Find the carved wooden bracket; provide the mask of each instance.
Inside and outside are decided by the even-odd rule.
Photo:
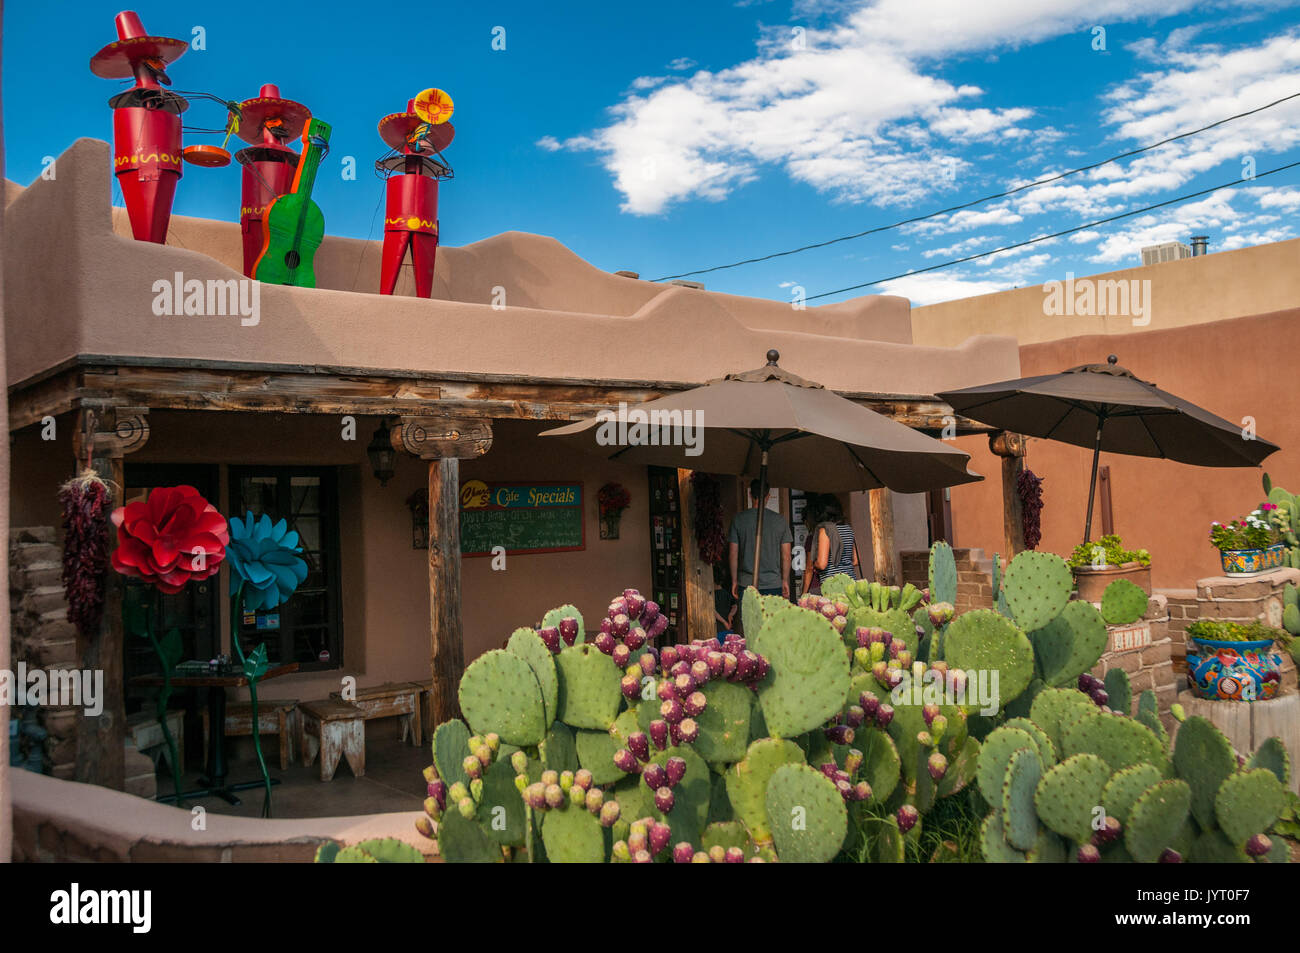
[[[1004,458],[1021,457],[1025,456],[1026,450],[1026,438],[1021,434],[1004,431],[995,431],[989,434],[989,448],[994,454]]]
[[[491,448],[493,437],[491,419],[464,419],[422,416],[418,417],[401,417],[399,423],[390,426],[390,439],[395,449],[423,459],[468,459],[485,454]]]
[[[111,405],[83,406],[78,416],[78,425],[73,435],[74,455],[84,465],[88,449],[94,459],[118,458],[137,451],[144,447],[150,436],[148,417],[149,408],[136,406],[117,406]]]

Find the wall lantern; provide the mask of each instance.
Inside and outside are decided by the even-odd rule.
[[[394,476],[396,453],[392,446],[388,422],[384,421],[375,432],[366,450],[374,475],[383,487]]]

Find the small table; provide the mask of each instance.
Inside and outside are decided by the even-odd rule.
[[[173,674],[169,680],[171,686],[181,688],[208,688],[209,758],[205,768],[207,776],[200,778],[202,788],[178,795],[181,800],[217,796],[234,806],[240,806],[242,802],[233,792],[263,787],[264,780],[226,784],[225,732],[226,688],[247,686],[250,680],[241,673],[223,674],[208,672],[196,674]],[[258,681],[258,685],[273,678],[298,672],[299,662],[291,662],[269,668]],[[157,687],[163,684],[163,675],[144,675],[131,679],[131,685],[141,687]],[[179,799],[177,794],[157,796],[157,801],[173,801]],[[271,779],[272,784],[278,784],[278,779]]]

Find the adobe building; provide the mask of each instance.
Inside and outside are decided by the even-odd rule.
[[[634,404],[760,364],[770,347],[780,350],[782,366],[930,434],[983,434],[986,428],[953,416],[935,392],[1018,376],[1022,368],[1014,338],[976,336],[952,346],[917,346],[907,300],[875,295],[797,312],[790,304],[654,283],[598,270],[551,238],[513,232],[438,253],[432,299],[412,298],[413,280],[404,271],[395,296],[379,296],[380,243],[327,236],[317,256],[315,289],[256,283],[256,314],[183,314],[188,288],[250,294],[242,280],[239,224],[173,216],[166,245],[134,241],[124,212],[110,206],[112,157],[107,143],[81,138],[57,160],[58,179],[6,185],[4,281],[12,466],[11,523],[58,541],[58,487],[89,459],[135,499],[151,487],[191,483],[228,517],[251,509],[290,519],[307,548],[312,575],[280,612],[237,620],[250,646],[265,640],[273,661],[297,661],[301,671],[276,681],[274,693],[304,699],[326,697],[349,674],[363,684],[430,678],[430,664],[454,634],[466,662],[568,601],[595,619],[612,595],[631,585],[676,605],[681,634],[712,620],[687,618],[688,589],[708,586],[691,540],[687,471],[654,472],[587,455],[537,434],[623,402]],[[110,707],[95,725],[79,725],[73,758],[61,775],[120,787],[122,713],[134,704],[126,682],[152,661],[145,646],[126,644],[111,602],[100,641],[75,647],[72,660],[106,669]],[[471,505],[482,487],[559,488],[576,502],[552,533],[508,513],[504,565],[480,552],[493,539],[465,508],[459,514],[464,560],[441,546],[450,499]],[[182,628],[186,659],[231,652],[227,580],[223,573],[170,599],[169,622]],[[887,557],[928,544],[927,499],[885,496],[875,506],[892,505],[894,538],[873,541]],[[602,538],[596,493],[607,483],[619,483],[631,495],[616,538]],[[866,493],[851,501],[864,560],[871,566]],[[381,483],[367,449],[396,449],[391,474]],[[436,503],[426,526],[420,524],[421,489]],[[35,594],[18,594],[34,612]],[[998,467],[982,471],[998,486]]]

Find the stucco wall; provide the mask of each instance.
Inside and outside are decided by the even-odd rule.
[[[1130,548],[1147,548],[1152,554],[1152,584],[1160,588],[1191,589],[1197,578],[1218,573],[1218,555],[1208,542],[1209,522],[1243,516],[1262,500],[1261,474],[1267,470],[1275,483],[1300,493],[1300,413],[1293,393],[1295,377],[1292,357],[1300,340],[1300,307],[1284,311],[1159,331],[1083,337],[1024,346],[1021,351],[1022,375],[1048,374],[1083,363],[1101,362],[1112,352],[1135,374],[1232,422],[1254,417],[1258,433],[1283,448],[1263,462],[1263,468],[1201,468],[1170,461],[1102,453],[1100,463],[1110,469],[1115,530]],[[1090,450],[1033,438],[1028,445],[1026,465],[1045,481],[1042,550],[1068,554],[1082,538],[1091,460]],[[972,454],[972,469],[990,476],[985,482],[951,489],[956,537],[960,546],[983,547],[988,554],[1002,549],[1002,524],[998,462],[982,438],[962,438],[956,445]],[[1100,535],[1100,512],[1094,516],[1094,536]]]
[[[1086,277],[1095,281],[1150,281],[1150,323],[1136,328],[1132,316],[1046,315],[1043,308],[1047,297],[1042,284],[915,308],[912,312],[913,338],[918,345],[951,346],[977,334],[1010,335],[1024,345],[1091,334],[1128,334],[1138,331],[1154,331],[1291,308],[1300,300],[1300,238],[1143,267],[1135,267]]]
[[[0,709],[0,863],[8,862],[11,851],[11,802],[8,773],[8,740],[9,710],[5,707]],[[10,481],[8,440],[0,448],[0,533],[7,544],[0,548],[0,579],[8,580],[7,545],[9,522],[9,485]],[[0,670],[8,669],[10,657],[8,586],[0,586]],[[4,360],[0,357],[0,412],[7,416],[7,391]],[[0,273],[0,356],[4,353],[3,330],[5,326],[4,298],[5,294],[4,276]],[[0,121],[0,180],[4,177],[4,141],[2,123]],[[0,209],[0,247],[3,247],[5,231],[4,209]],[[0,1],[0,17],[3,17],[3,3]]]
[[[550,239],[512,233],[440,254],[441,285],[451,301],[342,292],[376,269],[374,244],[327,239],[321,288],[260,285],[260,324],[242,327],[238,316],[160,317],[153,314],[154,282],[182,273],[185,280],[227,280],[238,277],[235,224],[177,222],[175,236],[186,248],[136,242],[112,231],[108,145],[83,138],[57,159],[55,180],[36,180],[8,205],[23,238],[8,244],[4,263],[11,283],[9,378],[18,383],[77,353],[509,374],[589,380],[640,379],[697,382],[760,365],[768,348],[779,348],[784,367],[839,389],[916,394],[979,383],[1018,371],[1013,341],[981,337],[955,348],[916,348],[909,345],[909,317],[904,299],[874,296],[827,307],[795,312],[788,304],[639,282],[600,272]],[[503,310],[490,304],[496,286],[506,289]]]

